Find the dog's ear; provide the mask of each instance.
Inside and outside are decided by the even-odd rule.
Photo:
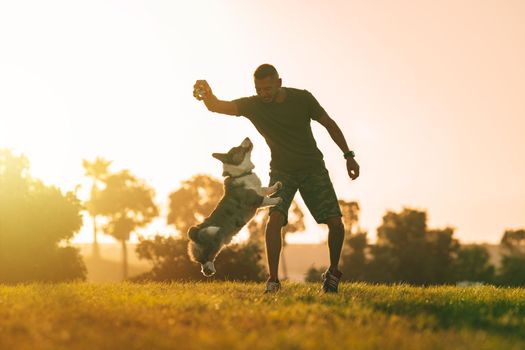
[[[246,137],[243,141],[240,146],[245,148],[249,148],[251,150],[253,147],[253,145],[250,139],[248,138],[250,137]]]
[[[212,156],[213,157],[219,160],[224,163],[225,162],[228,160],[228,154],[218,153],[213,153]]]

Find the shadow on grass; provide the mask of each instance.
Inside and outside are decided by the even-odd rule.
[[[519,289],[487,287],[470,288],[436,287],[423,288],[404,286],[376,286],[380,291],[371,295],[367,293],[358,292],[352,299],[383,313],[407,317],[413,319],[424,319],[424,326],[434,328],[468,328],[490,332],[521,339],[525,339],[525,289]],[[386,288],[393,288],[389,292]],[[350,294],[354,294],[351,289]]]

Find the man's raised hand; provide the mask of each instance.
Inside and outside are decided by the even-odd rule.
[[[197,80],[195,84],[194,83],[193,95],[196,99],[200,101],[204,99],[208,98],[212,96],[212,91],[210,86],[209,85],[206,80]]]

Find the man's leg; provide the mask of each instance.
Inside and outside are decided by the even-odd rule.
[[[265,239],[266,243],[266,249],[269,272],[269,278],[268,282],[278,282],[278,271],[279,261],[282,245],[282,239],[281,235],[282,227],[287,224],[287,214],[292,201],[299,185],[293,175],[280,171],[272,170],[270,173],[270,182],[269,187],[272,187],[279,183],[277,192],[270,196],[273,200],[278,197],[283,200],[269,209],[269,218],[267,222]]]
[[[325,222],[328,226],[329,230],[328,239],[329,252],[330,256],[330,271],[338,271],[338,267],[342,249],[344,241],[344,226],[340,216],[328,218]]]
[[[266,242],[266,248],[267,258],[269,270],[269,281],[278,282],[278,271],[279,261],[282,245],[281,230],[285,219],[283,214],[278,211],[273,211],[270,215],[266,228],[266,234],[265,238]]]
[[[325,169],[318,172],[303,175],[299,189],[305,203],[311,213],[314,217],[317,223],[324,223],[328,225],[329,229],[328,243],[330,255],[330,268],[322,275],[323,283],[323,290],[326,292],[337,292],[342,273],[338,270],[338,266],[344,239],[344,227],[341,219],[342,215],[334,188],[329,177],[328,171]]]

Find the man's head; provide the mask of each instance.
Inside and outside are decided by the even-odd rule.
[[[282,82],[275,67],[269,64],[262,64],[255,70],[254,75],[254,79],[255,87],[257,94],[261,99],[265,103],[270,103],[274,101],[281,86]]]

